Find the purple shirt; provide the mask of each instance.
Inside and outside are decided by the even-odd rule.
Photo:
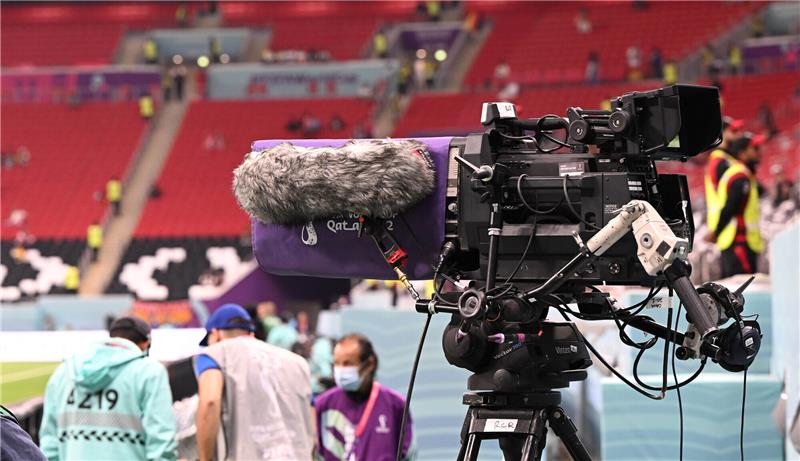
[[[395,461],[405,398],[396,392],[381,385],[379,393],[362,435],[356,439],[355,432],[368,401],[356,402],[349,398],[341,388],[335,387],[316,397],[315,405],[317,414],[319,458],[328,461]],[[413,458],[411,418],[409,414],[403,446],[403,457],[407,459]]]

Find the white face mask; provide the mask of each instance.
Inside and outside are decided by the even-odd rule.
[[[363,383],[363,379],[359,375],[359,366],[334,366],[334,380],[339,387],[347,391],[355,391],[359,389]]]

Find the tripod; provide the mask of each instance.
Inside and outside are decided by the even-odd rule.
[[[568,415],[559,405],[561,401],[561,393],[551,391],[524,394],[506,394],[494,392],[472,392],[463,394],[463,403],[469,406],[461,435],[461,446],[457,461],[477,461],[481,440],[498,439],[505,461],[540,461],[544,450],[547,423],[563,443],[575,461],[590,461],[591,457],[577,436],[577,430]]]

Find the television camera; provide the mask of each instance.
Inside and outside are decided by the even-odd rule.
[[[667,343],[675,343],[678,359],[700,359],[702,368],[708,357],[730,371],[744,371],[759,351],[761,336],[758,322],[742,319],[744,285],[734,292],[710,282],[696,290],[689,278],[691,268],[686,260],[692,246],[694,227],[686,177],[657,173],[656,160],[685,160],[721,143],[721,115],[717,88],[677,85],[651,91],[629,93],[611,100],[611,111],[568,108],[566,118],[553,115],[521,120],[510,103],[485,103],[482,112],[483,132],[452,140],[450,147],[451,166],[448,181],[446,242],[435,269],[435,293],[431,300],[416,299],[416,308],[421,313],[451,313],[453,317],[443,333],[442,344],[447,362],[473,372],[463,401],[469,408],[463,430],[459,459],[475,460],[482,439],[498,438],[506,460],[540,459],[547,423],[563,441],[575,460],[590,459],[566,413],[559,406],[561,394],[554,390],[586,378],[586,368],[592,364],[587,348],[599,356],[568,317],[615,320],[624,341],[640,349],[651,347],[659,337],[665,341],[663,386],[645,388],[661,391],[655,395],[639,390],[652,398],[661,398],[674,386],[666,386]],[[671,309],[666,327],[639,313],[664,286],[678,295],[690,326],[684,334],[673,329]],[[644,302],[625,308],[597,288],[595,284],[640,285],[651,289]],[[644,343],[635,343],[623,332],[628,325],[654,335]],[[550,309],[560,310],[565,322],[547,320]],[[442,292],[449,279],[451,288],[471,281],[465,288]]]

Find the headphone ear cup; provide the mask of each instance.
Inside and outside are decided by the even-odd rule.
[[[742,328],[735,323],[724,330],[717,343],[725,353],[724,357],[719,361],[720,366],[728,371],[737,372],[748,368],[755,358],[760,348],[762,336],[760,326],[757,321],[747,320]]]

